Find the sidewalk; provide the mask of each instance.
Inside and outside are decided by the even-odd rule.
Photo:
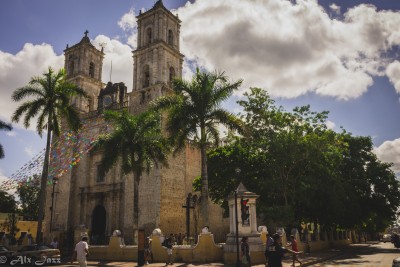
[[[307,254],[302,254],[298,257],[303,264],[302,266],[309,266],[314,264],[320,262],[351,252],[354,248],[351,244],[349,246],[321,251],[314,252]],[[110,267],[132,267],[137,266],[137,262],[111,262],[93,261],[89,261],[87,266]],[[210,266],[220,267],[224,266],[229,267],[235,267],[235,265],[226,265],[222,263],[182,263],[178,262],[167,266],[180,267],[212,267]],[[283,261],[283,267],[288,267],[292,265],[292,261],[291,254],[287,254],[287,255]],[[144,266],[146,267],[158,267],[165,266],[165,263],[152,263],[150,264]],[[362,246],[368,248],[370,244],[357,244],[358,247]],[[251,265],[254,267],[265,267],[265,264],[259,264],[257,265]],[[67,264],[63,266],[77,266],[76,261],[75,264]],[[295,266],[300,266],[298,262]]]

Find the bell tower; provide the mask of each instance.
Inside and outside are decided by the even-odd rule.
[[[95,110],[97,107],[97,101],[100,90],[103,86],[102,79],[102,67],[104,55],[102,48],[101,52],[92,45],[88,36],[88,31],[85,31],[84,36],[80,42],[70,47],[67,46],[64,51],[65,59],[65,63],[64,67],[66,71],[67,79],[71,82],[75,83],[78,87],[83,88],[89,96],[89,100],[76,97],[72,99],[72,104],[81,112],[87,112]]]
[[[158,0],[151,9],[137,16],[138,32],[137,49],[133,51],[133,89],[131,94],[130,111],[136,113],[144,110],[150,101],[167,93],[170,88],[172,79],[175,77],[182,78],[182,66],[184,57],[179,51],[180,26],[181,22],[179,18],[164,7],[162,0]]]

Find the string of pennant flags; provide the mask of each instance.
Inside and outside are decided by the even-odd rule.
[[[110,126],[103,121],[102,117],[98,117],[82,121],[82,127],[78,132],[68,131],[57,137],[57,140],[53,142],[50,151],[50,159],[48,176],[47,180],[48,184],[52,184],[54,178],[60,178],[80,162],[83,156],[87,154],[94,146],[98,137],[101,133],[105,133],[109,132]],[[31,182],[36,177],[42,174],[45,155],[45,149],[43,149],[37,154],[31,160],[14,173],[6,180],[0,183],[0,190],[7,191],[18,188],[20,186]]]

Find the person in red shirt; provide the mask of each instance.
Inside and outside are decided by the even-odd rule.
[[[297,253],[293,253],[293,265],[291,266],[295,266],[295,263],[296,261],[300,263],[300,267],[302,264],[302,263],[297,257],[298,252],[298,248],[296,239],[295,239],[294,235],[292,235],[290,236],[291,242],[291,250],[295,252],[297,252]]]

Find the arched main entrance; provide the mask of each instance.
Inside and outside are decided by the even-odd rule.
[[[106,211],[103,205],[97,205],[94,209],[92,215],[91,239],[91,244],[96,245],[102,245],[106,244],[105,236],[106,226]]]

